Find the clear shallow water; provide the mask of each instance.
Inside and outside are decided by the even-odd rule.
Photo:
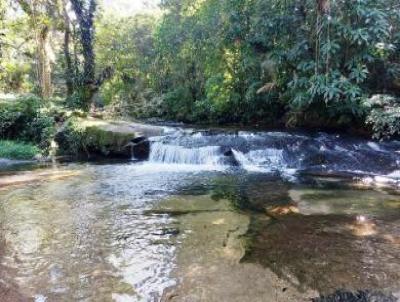
[[[173,219],[163,214],[144,214],[145,210],[151,208],[153,203],[185,183],[181,173],[146,168],[141,165],[125,165],[74,166],[59,170],[59,174],[65,173],[65,169],[79,171],[78,175],[60,180],[39,179],[41,181],[3,189],[0,193],[1,236],[5,246],[3,254],[3,265],[13,270],[13,277],[28,296],[43,296],[53,301],[89,299],[96,297],[113,297],[124,300],[124,295],[147,300],[161,295],[163,288],[174,284],[174,280],[167,278],[173,266],[171,262],[175,248],[168,230],[174,225]]]
[[[157,147],[149,163],[77,164],[19,172],[3,172],[0,179],[0,278],[5,281],[0,284],[0,297],[5,301],[265,301],[307,301],[321,294],[331,293],[338,289],[358,290],[377,290],[400,297],[400,196],[396,182],[384,187],[376,187],[374,182],[365,181],[366,177],[381,177],[397,167],[390,159],[398,160],[396,153],[387,146],[362,144],[363,148],[377,149],[367,152],[384,152],[383,158],[389,163],[381,175],[374,171],[375,175],[339,176],[318,172],[307,173],[299,169],[290,173],[291,163],[288,151],[282,146],[275,148],[284,151],[246,151],[243,144],[234,142],[239,139],[255,150],[260,150],[266,137],[247,133],[231,137],[229,145],[245,157],[253,154],[251,159],[234,164],[225,157],[227,140],[217,136],[205,139],[211,148],[205,147],[204,134],[194,134],[190,138],[173,133],[173,139],[157,138]],[[3,288],[11,288],[15,295],[11,296]],[[286,135],[277,133],[273,137],[280,139]],[[334,162],[324,159],[331,169]],[[245,164],[261,169],[246,169]],[[364,169],[374,170],[374,163]],[[346,168],[352,163],[344,160]]]

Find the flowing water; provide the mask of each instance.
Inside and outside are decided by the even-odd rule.
[[[360,290],[376,293],[380,298],[372,301],[397,301],[400,297],[400,148],[399,142],[379,143],[321,133],[313,134],[278,132],[197,131],[166,127],[164,136],[152,137],[149,160],[140,162],[55,164],[45,167],[9,169],[0,173],[0,301],[302,301],[306,301],[341,290],[353,291]]]

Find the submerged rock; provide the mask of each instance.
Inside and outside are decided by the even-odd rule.
[[[380,292],[368,291],[369,290],[354,292],[356,293],[341,290],[337,290],[334,294],[327,296],[323,296],[316,298],[311,301],[316,302],[395,302],[398,300],[392,295],[386,295]]]
[[[276,220],[272,221],[263,221],[255,217],[246,235],[248,242],[246,253],[242,260],[245,263],[256,263],[270,268],[281,278],[288,281],[301,290],[311,288],[323,294],[327,294],[339,288],[345,287],[349,292],[364,287],[375,289],[382,289],[389,291],[397,290],[399,275],[399,266],[398,262],[399,250],[395,243],[394,235],[398,232],[398,217],[393,216],[386,221],[380,220],[376,228],[380,233],[356,232],[348,227],[354,224],[361,225],[354,218],[348,215],[331,214],[325,215],[317,214],[305,215],[298,214],[292,215],[275,216]],[[393,301],[391,300],[343,300],[334,296],[325,300],[314,300],[319,302],[342,301]]]
[[[172,274],[178,281],[176,285],[172,286],[164,291],[161,301],[166,302],[185,301],[198,302],[202,301],[213,302],[227,301],[232,302],[260,302],[293,301],[309,301],[319,293],[312,290],[300,291],[286,281],[278,278],[271,270],[256,264],[241,262],[246,246],[243,236],[247,231],[251,219],[246,213],[234,211],[231,206],[231,202],[225,199],[215,200],[208,195],[200,196],[192,196],[188,195],[174,197],[158,205],[159,209],[165,209],[169,211],[187,211],[186,215],[176,216],[180,232],[178,236],[179,244],[177,248],[175,261],[176,266]],[[264,217],[268,222],[270,218]]]

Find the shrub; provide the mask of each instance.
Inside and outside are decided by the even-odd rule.
[[[371,125],[375,138],[388,138],[396,136],[400,136],[400,100],[388,95],[375,95],[365,101],[366,107],[370,109],[369,113],[366,120],[367,124]]]
[[[5,158],[21,160],[28,160],[32,159],[37,155],[40,153],[40,149],[35,146],[31,144],[25,143],[6,140],[0,140],[0,158]]]
[[[85,148],[84,135],[84,128],[79,126],[78,118],[74,117],[70,117],[64,125],[63,129],[56,134],[55,139],[59,146],[59,152],[62,154],[78,154],[83,152]]]
[[[29,96],[10,101],[0,103],[0,139],[13,139],[30,142],[38,145],[41,149],[45,150],[49,147],[51,139],[54,133],[54,119],[46,109],[43,102],[40,98],[33,96]]]

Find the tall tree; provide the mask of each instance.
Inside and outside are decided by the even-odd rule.
[[[71,21],[67,9],[67,0],[62,0],[62,11],[64,24],[63,28],[64,32],[64,38],[63,49],[65,64],[65,78],[67,90],[67,95],[70,96],[73,94],[74,88],[74,80],[75,76],[74,71],[73,62],[70,49],[71,35]]]
[[[95,0],[71,0],[72,7],[77,19],[79,26],[80,42],[82,49],[83,61],[83,71],[80,88],[79,96],[81,100],[83,108],[88,109],[89,108],[94,94],[98,89],[95,77],[95,56],[93,48],[94,44],[94,36],[95,32],[94,21],[95,13],[97,5]]]
[[[2,60],[3,54],[4,40],[3,42],[5,35],[5,24],[6,6],[5,4],[2,0],[0,3],[0,60]]]
[[[51,21],[50,19],[53,14],[51,11],[55,3],[44,0],[18,0],[18,2],[25,13],[29,16],[31,24],[34,30],[37,53],[37,74],[41,96],[46,99],[52,96],[52,68],[51,64],[52,48],[50,42]]]

